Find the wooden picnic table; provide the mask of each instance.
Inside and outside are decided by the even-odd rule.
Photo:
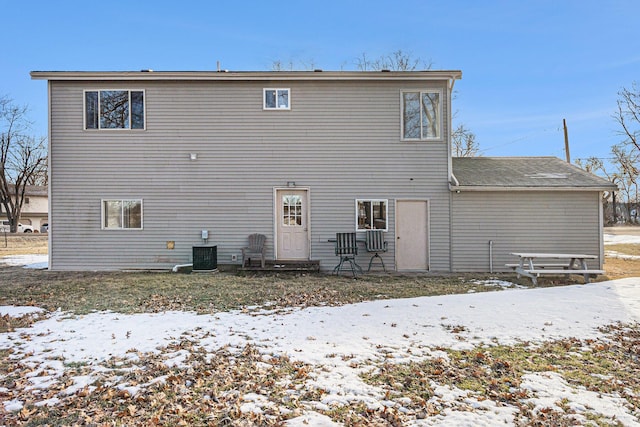
[[[605,274],[603,270],[595,269],[590,269],[587,264],[587,260],[592,259],[597,259],[598,257],[594,255],[566,253],[517,252],[511,254],[519,258],[518,264],[506,264],[506,266],[514,269],[518,276],[525,276],[531,278],[534,285],[537,285],[537,278],[542,274],[558,275],[562,274],[566,275],[575,274],[583,275],[585,283],[589,283],[591,275]],[[558,260],[555,262],[549,262],[549,260]]]

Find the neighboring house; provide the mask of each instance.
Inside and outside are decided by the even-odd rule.
[[[38,232],[41,230],[41,226],[48,223],[48,186],[36,186],[28,185],[25,189],[25,197],[21,212],[20,223],[26,225],[32,226],[34,231]],[[0,220],[7,220],[8,218],[6,212],[4,212],[4,206],[0,203]],[[10,185],[10,191],[13,191],[13,185]]]
[[[217,245],[218,264],[238,264],[249,233],[266,234],[266,258],[272,260],[318,260],[323,271],[329,271],[338,263],[331,240],[337,232],[356,232],[361,240],[369,228],[384,230],[389,250],[383,254],[385,264],[397,271],[488,271],[487,240],[494,240],[494,264],[502,263],[511,248],[563,251],[579,249],[602,255],[600,192],[608,188],[606,181],[576,173],[559,194],[544,186],[554,181],[540,181],[539,192],[526,192],[520,186],[490,185],[485,195],[474,190],[453,165],[464,165],[450,156],[451,93],[460,71],[376,72],[32,72],[32,78],[47,80],[50,106],[49,165],[51,196],[50,268],[56,270],[164,269],[191,261],[192,246],[202,244],[202,230],[208,231],[208,243]],[[534,207],[561,205],[552,215],[542,216],[535,210],[506,224],[508,244],[495,235],[478,233],[478,243],[466,242],[466,231],[494,227],[497,218],[478,214],[501,204],[507,209],[535,194]],[[567,228],[557,210],[575,219],[582,233]],[[550,160],[563,173],[576,168]],[[362,246],[358,259],[364,266],[369,257]],[[527,238],[535,225],[536,246]],[[582,178],[591,184],[582,189]]]

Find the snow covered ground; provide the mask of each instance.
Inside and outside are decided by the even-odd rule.
[[[16,255],[14,256],[9,256],[0,258],[0,263],[5,264],[11,266],[24,266],[25,268],[44,269],[48,268],[48,255]]]
[[[640,235],[633,235],[613,234],[605,233],[603,237],[605,245],[618,244],[640,244]]]
[[[127,315],[104,312],[78,316],[57,312],[27,328],[0,335],[0,348],[12,348],[14,357],[33,368],[31,380],[35,389],[52,385],[68,366],[83,364],[95,367],[96,376],[104,368],[103,364],[112,357],[136,358],[129,350],[156,353],[185,337],[212,351],[226,345],[239,349],[250,343],[270,355],[285,355],[317,367],[309,386],[325,389],[322,405],[346,404],[358,398],[370,406],[382,405],[385,399],[382,391],[364,383],[358,374],[378,361],[391,359],[398,363],[432,357],[440,353],[435,348],[467,349],[486,343],[516,344],[525,341],[536,342],[566,337],[594,338],[599,336],[598,327],[617,322],[640,322],[640,279],[633,278],[587,285],[523,290],[517,289],[496,292],[369,302],[337,307],[296,309],[286,313],[257,313],[229,312],[207,315],[184,312]],[[614,415],[626,425],[640,425],[638,421],[615,396],[599,395],[572,388],[556,373],[528,375],[525,386],[536,392],[541,407],[564,398],[575,404]],[[422,425],[494,425],[512,422],[514,408],[483,401],[484,411],[452,411],[443,416],[427,418]],[[0,307],[0,315],[18,316],[34,309],[30,308]],[[66,392],[73,393],[96,379],[86,376],[78,379]],[[456,399],[460,391],[441,387],[441,399]],[[166,354],[165,363],[180,365],[184,354]],[[20,410],[23,402],[12,400],[4,403],[6,410]],[[310,410],[306,416],[320,423],[320,418]]]
[[[512,288],[497,292],[377,301],[334,307],[314,307],[281,312],[225,312],[212,315],[199,315],[189,312],[171,312],[129,315],[107,312],[98,312],[80,316],[62,312],[51,313],[28,328],[0,334],[0,349],[12,348],[12,357],[31,367],[30,381],[33,389],[44,389],[54,384],[69,366],[81,364],[95,368],[93,374],[77,378],[65,391],[72,393],[92,384],[112,357],[136,360],[137,355],[130,349],[163,355],[165,364],[180,366],[185,358],[183,353],[167,351],[167,346],[185,338],[212,352],[224,346],[239,350],[249,343],[268,356],[284,355],[314,366],[307,385],[325,390],[321,401],[311,405],[303,415],[288,421],[289,426],[334,426],[339,425],[313,409],[361,401],[371,407],[381,407],[387,403],[383,390],[365,383],[359,375],[387,359],[399,363],[441,356],[441,348],[470,349],[483,344],[513,344],[576,337],[583,339],[600,337],[599,327],[619,322],[628,323],[640,322],[640,277],[594,284],[532,289]],[[562,399],[581,413],[588,411],[618,420],[625,426],[640,426],[640,420],[619,396],[596,393],[570,386],[557,372],[526,374],[522,387],[533,392],[532,404],[539,408],[551,407]],[[436,397],[440,402],[455,401],[463,397],[473,410],[456,410],[453,406],[439,415],[415,421],[413,425],[486,426],[514,424],[515,407],[473,397],[465,391],[442,385],[436,387]],[[0,316],[16,317],[40,312],[34,307],[0,307]],[[24,405],[18,398],[2,402],[6,411],[19,411]],[[260,406],[260,399],[247,398],[249,411]],[[22,258],[22,264],[39,264],[42,259]],[[622,241],[622,236],[607,236],[607,241]],[[640,237],[623,241],[640,243]],[[41,404],[55,405],[57,401],[48,401]],[[134,394],[141,385],[129,389]]]

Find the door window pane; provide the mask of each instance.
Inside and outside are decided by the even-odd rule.
[[[282,224],[286,226],[302,226],[302,200],[300,196],[296,195],[284,195],[282,198],[282,204],[283,220]]]

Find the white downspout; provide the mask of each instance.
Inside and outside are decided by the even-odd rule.
[[[172,268],[172,272],[176,273],[178,272],[180,268],[192,267],[194,265],[191,263],[187,263],[189,264],[180,264],[176,265]]]
[[[489,265],[490,273],[493,274],[493,241],[491,240],[489,240]]]

